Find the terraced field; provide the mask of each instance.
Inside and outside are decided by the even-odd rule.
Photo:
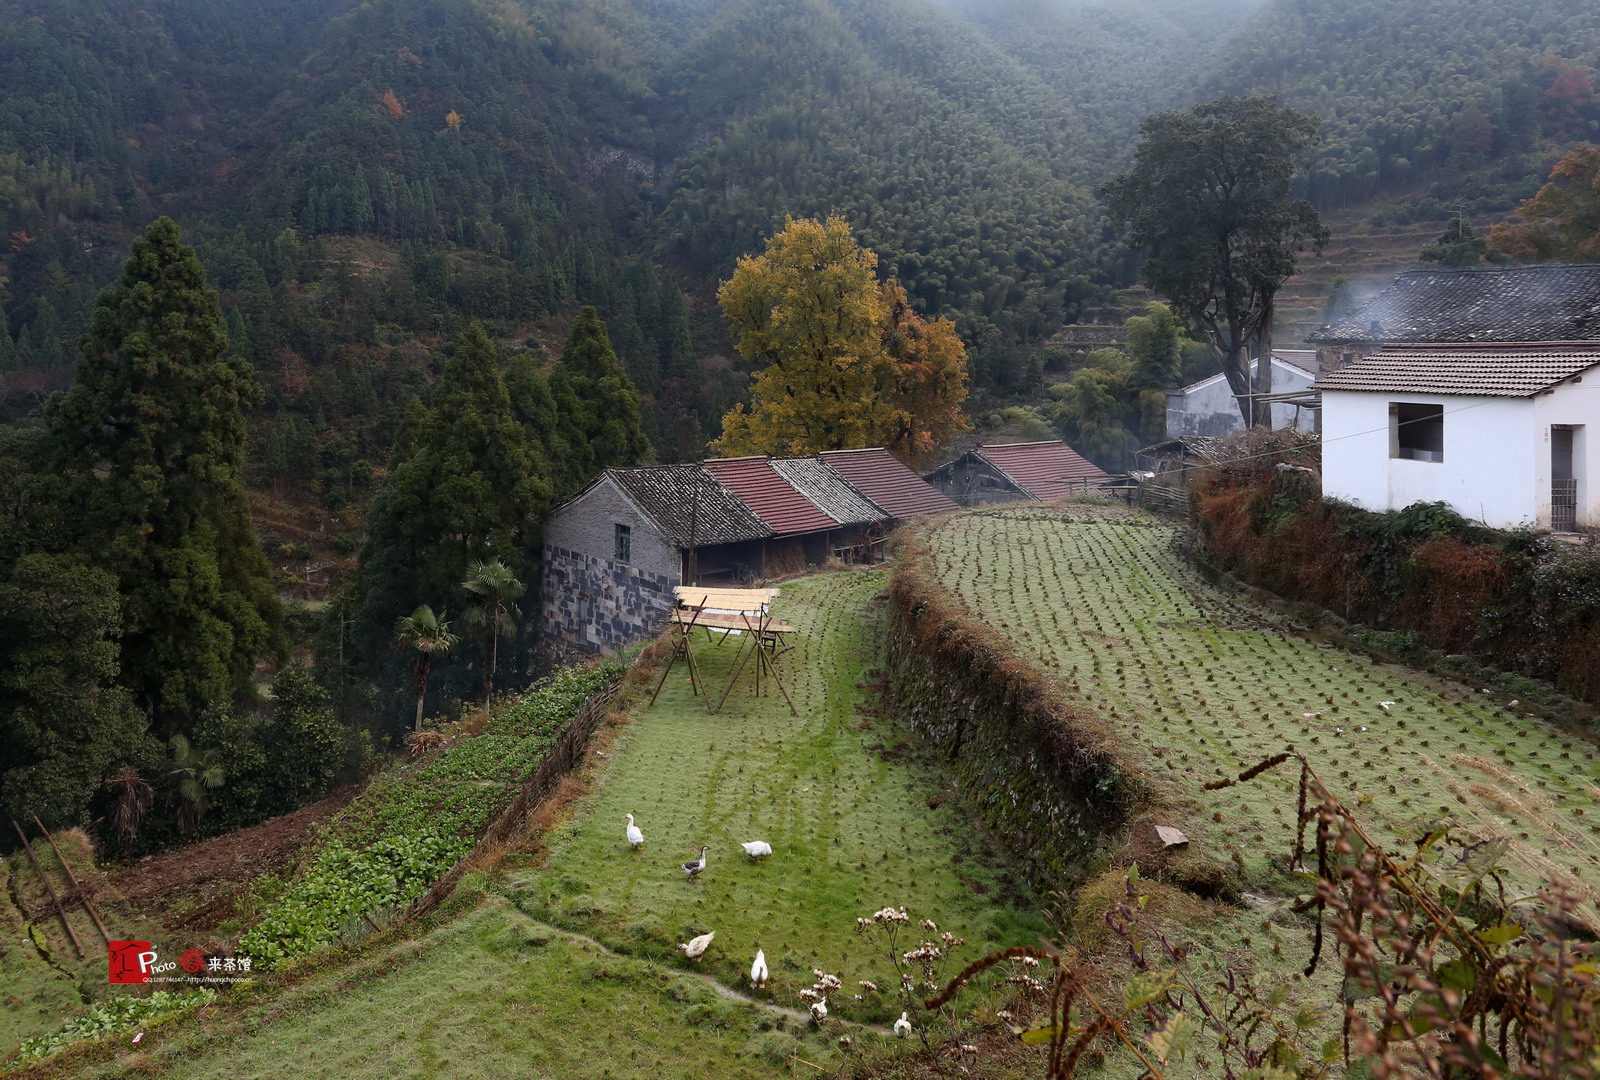
[[[281,980],[241,990],[132,1044],[128,1034],[39,1066],[39,1076],[381,1080],[525,1076],[547,1080],[685,1080],[827,1076],[866,1057],[886,1064],[885,1078],[920,1040],[894,1040],[884,1029],[901,1007],[859,982],[895,985],[894,968],[857,928],[856,919],[892,903],[937,921],[967,941],[951,951],[950,973],[991,946],[1035,942],[1047,926],[984,846],[938,768],[923,761],[904,730],[874,712],[866,682],[881,614],[874,601],[887,582],[882,571],[849,571],[785,583],[777,613],[800,629],[782,668],[799,717],[772,690],[756,698],[747,679],[714,717],[693,694],[680,664],[653,707],[640,706],[584,772],[591,789],[543,839],[548,849],[514,853],[494,872],[469,874],[442,914],[401,937],[285,965]],[[814,1025],[798,992],[814,983],[813,968],[840,978],[823,1025]],[[1018,1063],[985,1057],[983,1076],[996,1080],[1037,1076],[1039,1050],[1013,1045]],[[730,675],[738,639],[700,650],[704,673],[720,689]],[[955,1013],[992,1024],[997,1001],[977,989],[956,1002]],[[772,975],[765,989],[750,990],[748,971],[757,947],[765,951]],[[717,936],[701,961],[688,961],[677,945],[710,930]],[[709,866],[695,883],[679,867],[703,845],[711,846]],[[633,851],[624,835],[624,814],[632,812],[645,832],[645,845]],[[758,864],[745,856],[738,842],[760,838],[774,851]]]
[[[1134,514],[1098,509],[1004,508],[958,516],[933,532],[931,547],[940,578],[971,613],[1007,635],[1057,678],[1068,694],[1114,721],[1148,754],[1153,772],[1198,806],[1195,820],[1181,823],[1196,842],[1242,864],[1247,880],[1269,874],[1269,857],[1281,863],[1294,827],[1296,774],[1284,770],[1217,793],[1201,786],[1288,747],[1303,753],[1333,790],[1399,845],[1418,838],[1417,819],[1447,817],[1472,834],[1508,838],[1511,876],[1519,885],[1560,882],[1587,898],[1591,918],[1600,874],[1600,766],[1593,746],[1518,712],[1513,701],[1292,636],[1256,610],[1203,583],[1174,548],[1175,528]]]

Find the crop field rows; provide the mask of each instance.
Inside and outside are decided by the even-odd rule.
[[[1198,820],[1175,823],[1225,856],[1236,852],[1253,874],[1288,851],[1293,836],[1297,771],[1286,768],[1222,792],[1204,792],[1200,786],[1290,747],[1304,754],[1331,789],[1399,845],[1421,837],[1419,821],[1446,817],[1473,835],[1509,839],[1508,864],[1519,885],[1547,881],[1575,888],[1592,904],[1600,874],[1600,771],[1593,745],[1524,715],[1494,696],[1285,634],[1270,619],[1203,582],[1174,548],[1175,529],[1133,514],[1010,508],[960,516],[937,529],[930,542],[940,579],[967,609],[1012,640],[1076,699],[1118,724],[1148,755],[1149,771],[1203,808]]]
[[[593,936],[615,950],[705,971],[731,987],[746,984],[755,949],[764,949],[773,975],[763,999],[804,1007],[794,992],[813,983],[813,967],[842,976],[850,989],[829,1002],[834,1016],[883,1024],[899,1014],[888,1000],[853,997],[857,979],[893,982],[856,932],[856,919],[887,905],[907,906],[948,926],[971,942],[963,956],[984,943],[1026,941],[1043,926],[1033,916],[1012,910],[993,860],[969,848],[972,833],[940,799],[941,777],[913,760],[893,732],[867,724],[855,709],[875,618],[867,602],[885,586],[882,573],[845,572],[787,583],[775,611],[800,629],[779,668],[801,714],[795,718],[772,688],[753,697],[749,670],[715,717],[692,696],[684,665],[678,664],[658,702],[628,728],[599,790],[584,803],[565,834],[552,838],[548,869],[524,878],[519,906],[559,926]],[[738,639],[707,649],[702,636],[696,652],[716,692],[726,685]],[[675,946],[708,929],[718,935],[702,962],[687,965]],[[696,855],[701,844],[710,845],[709,864],[699,883],[689,883],[679,864]],[[622,836],[626,813],[634,813],[647,838],[643,849],[630,851]],[[738,846],[756,838],[772,843],[774,855],[755,863]]]

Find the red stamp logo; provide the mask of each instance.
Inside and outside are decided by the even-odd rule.
[[[191,947],[183,952],[179,961],[179,966],[186,972],[192,974],[198,973],[205,969],[207,959],[203,951],[196,947]]]
[[[111,941],[108,946],[108,979],[110,983],[127,983],[142,984],[151,982],[151,972],[158,956],[148,941]]]

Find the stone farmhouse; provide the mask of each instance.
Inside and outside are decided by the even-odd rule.
[[[787,575],[835,558],[860,561],[881,557],[884,536],[898,521],[957,508],[886,450],[878,448],[791,459],[752,457],[606,471],[544,519],[541,631],[552,649],[610,653],[659,632],[674,601],[672,587],[683,584],[740,584]]]

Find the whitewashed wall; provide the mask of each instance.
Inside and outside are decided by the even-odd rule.
[[[1548,525],[1550,459],[1547,423],[1582,422],[1544,419],[1547,400],[1342,391],[1323,392],[1323,494],[1374,511],[1399,510],[1419,501],[1444,501],[1466,518],[1504,529],[1529,524]],[[1390,458],[1389,405],[1396,401],[1443,405],[1443,462]]]
[[[1167,438],[1175,438],[1186,435],[1221,436],[1242,430],[1243,422],[1236,400],[1225,377],[1220,374],[1183,388],[1167,392]],[[1306,389],[1314,379],[1310,373],[1276,359],[1273,363],[1273,393],[1287,393]],[[1315,416],[1311,411],[1285,403],[1273,403],[1272,408],[1272,424],[1276,429],[1293,425],[1300,431],[1309,432],[1315,430]]]
[[[1592,480],[1600,476],[1600,377],[1592,369],[1580,382],[1559,386],[1553,393],[1533,398],[1538,442],[1536,457],[1536,501],[1539,524],[1548,526],[1550,518],[1550,492],[1551,464],[1550,425],[1572,425],[1580,427],[1574,434],[1573,472],[1577,482],[1578,526],[1600,526],[1600,518],[1595,503],[1600,494]]]

